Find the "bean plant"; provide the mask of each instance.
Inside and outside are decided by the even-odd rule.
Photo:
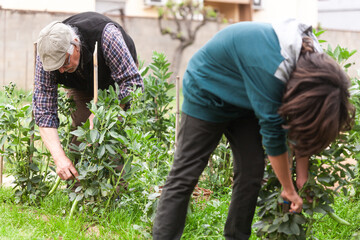
[[[231,187],[233,180],[233,158],[229,142],[224,135],[219,144],[212,155],[211,155],[209,160],[208,167],[204,171],[201,177],[201,186],[212,190],[217,193],[224,193],[224,191],[228,191],[229,187]]]
[[[145,189],[150,184],[154,185],[166,174],[168,169],[160,166],[169,161],[168,152],[174,137],[173,116],[170,111],[169,104],[173,99],[167,93],[174,85],[167,82],[171,75],[168,71],[169,64],[163,54],[154,53],[153,62],[141,70],[144,80],[144,91],[137,89],[127,98],[119,101],[117,97],[120,89],[111,87],[107,90],[100,91],[97,103],[91,102],[89,109],[95,116],[92,130],[88,121],[71,133],[81,142],[79,146],[71,145],[73,150],[71,154],[73,161],[77,161],[76,167],[79,173],[78,183],[74,182],[69,185],[79,185],[69,195],[70,201],[73,201],[73,207],[70,213],[70,217],[74,212],[77,204],[81,202],[80,210],[86,209],[92,212],[104,212],[110,207],[120,203],[127,189],[127,185],[131,182],[135,186]],[[125,112],[119,105],[131,100],[131,107]],[[136,181],[131,181],[132,176],[138,171],[142,173],[136,177]],[[152,72],[146,76],[150,69]]]
[[[12,174],[15,178],[14,183],[16,189],[15,194],[15,200],[17,203],[22,202],[36,203],[41,198],[47,195],[49,185],[47,182],[47,171],[41,155],[34,146],[34,142],[39,139],[39,135],[35,132],[34,127],[35,123],[31,116],[32,108],[30,104],[24,104],[23,100],[27,97],[23,93],[16,97],[14,92],[15,88],[15,84],[10,83],[9,85],[4,87],[7,99],[6,103],[0,105],[0,140],[1,154],[7,165],[11,168]],[[48,166],[48,161],[45,162],[46,166]]]

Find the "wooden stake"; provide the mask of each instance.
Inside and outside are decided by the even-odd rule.
[[[175,86],[176,90],[176,115],[175,132],[175,148],[177,147],[179,124],[179,116],[180,112],[179,101],[180,103],[179,94],[179,85],[180,79],[178,75],[176,78],[176,82]]]
[[[94,102],[96,105],[98,98],[98,68],[97,51],[97,43],[98,45],[97,41],[95,44],[95,48],[93,54],[93,58],[94,74]]]
[[[2,187],[3,181],[3,154],[1,154],[0,157],[0,187]],[[2,152],[4,152],[4,146],[2,146]]]
[[[32,129],[32,132],[30,136],[30,146],[31,150],[30,151],[29,162],[32,163],[33,153],[34,146],[34,142],[35,126],[32,126],[31,131]],[[35,81],[34,81],[36,73],[36,66],[37,48],[37,44],[35,41],[34,46],[34,72],[33,87],[32,91],[34,92],[34,85]],[[33,110],[31,116],[32,120],[34,120],[34,115]]]

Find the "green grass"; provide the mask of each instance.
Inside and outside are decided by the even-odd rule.
[[[139,201],[133,201],[122,207],[113,210],[102,216],[90,216],[78,211],[75,218],[68,223],[68,215],[69,203],[66,195],[59,191],[47,198],[37,207],[32,206],[18,205],[13,203],[13,190],[10,188],[0,188],[0,239],[64,239],[122,239],[126,240],[139,239],[151,239],[151,223],[142,221],[143,214],[140,209],[144,206],[139,206]],[[193,201],[189,210],[186,224],[182,239],[190,240],[207,239],[223,239],[223,228],[226,220],[229,203],[231,198],[231,194],[224,194],[220,196],[215,196],[209,200]],[[352,223],[351,226],[340,225],[327,216],[318,215],[318,221],[315,225],[314,236],[321,240],[327,239],[338,240],[352,239],[353,234],[360,231],[360,206],[359,201],[351,200],[343,196],[339,196],[336,200],[334,207],[336,213],[343,218]],[[254,229],[250,240],[257,240]],[[257,221],[256,216],[253,222]]]
[[[68,222],[68,213],[65,211],[69,209],[69,202],[66,195],[60,192],[60,191],[44,200],[38,207],[13,204],[13,190],[10,188],[0,188],[0,239],[14,239],[18,240],[25,239],[114,239],[122,239],[126,240],[133,239],[142,239],[139,231],[132,226],[140,221],[141,214],[127,209],[116,209],[102,217],[96,216],[89,216],[83,213],[77,213],[75,218]]]
[[[336,222],[328,216],[324,216],[321,214],[319,214],[319,219],[316,225],[316,229],[314,232],[315,236],[319,239],[340,239],[338,240],[352,239],[352,237],[355,233],[360,231],[360,199],[357,200],[351,199],[350,200],[346,197],[342,196],[335,199],[335,204],[333,207],[336,214],[345,220],[352,224],[351,226],[343,225]]]
[[[88,216],[81,212],[76,213],[76,218],[68,224],[67,213],[70,204],[67,199],[66,195],[59,191],[44,200],[38,207],[13,204],[13,197],[14,191],[10,188],[0,188],[0,220],[2,223],[0,227],[0,239],[64,239],[122,239],[126,240],[137,239],[151,239],[151,223],[141,221],[143,214],[138,205],[137,200],[121,208],[115,209],[104,216]],[[188,215],[188,219],[183,239],[222,239],[222,234],[223,222],[225,222],[230,195],[226,195],[218,200],[214,199],[210,201],[202,201],[192,204],[192,210]]]

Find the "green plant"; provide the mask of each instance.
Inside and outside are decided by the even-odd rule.
[[[140,101],[134,101],[132,107],[138,116],[136,123],[145,132],[150,132],[159,140],[164,142],[169,145],[173,143],[174,131],[174,121],[175,117],[172,111],[170,104],[175,98],[167,93],[174,88],[174,84],[170,84],[169,80],[172,74],[169,70],[170,63],[167,60],[165,55],[161,53],[153,52],[152,62],[149,65],[141,70],[144,83],[144,91],[142,95],[138,97]],[[146,76],[150,69],[151,73]]]
[[[165,176],[165,168],[161,166],[168,155],[169,147],[174,138],[173,115],[170,111],[169,104],[173,99],[167,92],[174,86],[166,81],[172,75],[168,71],[169,64],[164,55],[154,52],[153,61],[148,67],[141,70],[144,80],[144,93],[137,89],[128,98],[118,101],[119,88],[116,84],[116,89],[111,87],[107,90],[99,91],[99,97],[97,103],[91,102],[89,109],[95,115],[92,130],[88,121],[82,126],[71,132],[81,142],[79,146],[71,145],[72,151],[70,156],[73,161],[77,162],[76,167],[79,173],[80,186],[76,187],[74,192],[69,193],[69,197],[73,204],[70,214],[70,218],[79,204],[81,210],[85,210],[95,213],[105,213],[108,208],[121,203],[121,198],[127,191],[128,183],[143,189]],[[144,179],[145,185],[137,184],[142,180],[131,181],[131,177],[138,171],[144,174],[139,178]],[[125,112],[121,109],[120,104],[127,102],[130,98],[132,104],[129,110]],[[150,69],[153,73],[145,76]],[[75,181],[70,184],[75,185]]]
[[[47,182],[47,172],[44,173],[42,157],[34,146],[34,142],[40,138],[34,129],[35,123],[31,116],[32,109],[30,104],[23,105],[23,100],[27,97],[21,94],[17,97],[14,96],[15,92],[15,85],[12,83],[5,87],[5,93],[8,100],[6,105],[0,105],[0,147],[5,150],[0,152],[5,160],[12,169],[13,175],[15,179],[14,183],[17,190],[15,193],[15,202],[24,202],[37,203],[39,199],[45,196],[49,188]],[[47,166],[49,159],[46,163]]]
[[[224,189],[226,191],[227,188],[232,185],[233,179],[233,159],[231,150],[230,145],[228,141],[224,135],[219,144],[215,150],[212,154],[209,160],[208,167],[204,171],[201,177],[201,186],[212,190],[217,193],[223,193]]]

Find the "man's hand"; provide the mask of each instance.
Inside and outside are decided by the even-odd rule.
[[[281,197],[285,200],[292,203],[291,204],[290,207],[289,212],[295,212],[300,213],[302,209],[303,201],[301,197],[294,191],[290,192],[285,192],[284,190],[281,194]]]
[[[61,179],[63,180],[67,180],[75,178],[79,175],[73,164],[70,159],[69,160],[66,156],[64,157],[54,161],[56,166],[56,172]]]
[[[286,152],[282,154],[277,156],[268,156],[270,162],[274,171],[284,190],[281,194],[284,200],[290,201],[291,203],[289,212],[296,212],[300,213],[302,209],[303,202],[299,195],[297,194],[294,186],[292,181],[289,164],[288,157],[288,153]]]
[[[62,180],[73,179],[73,178],[78,176],[79,175],[73,164],[70,160],[65,154],[61,145],[60,142],[57,130],[56,128],[49,128],[39,127],[41,137],[46,146],[49,150],[54,160],[57,170],[56,170],[58,175]]]

